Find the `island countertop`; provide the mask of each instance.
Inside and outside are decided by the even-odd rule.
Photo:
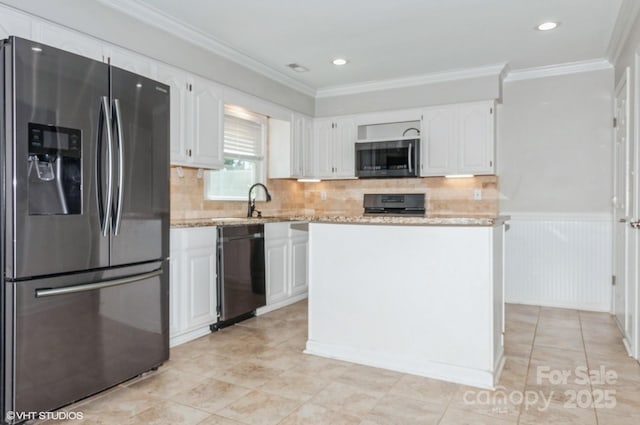
[[[493,226],[507,221],[510,217],[506,216],[482,217],[456,216],[437,217],[427,216],[423,217],[407,216],[348,216],[334,215],[332,216],[289,216],[254,218],[242,217],[188,219],[179,219],[171,220],[171,227],[176,228],[205,227],[210,226],[256,224],[290,221],[298,221],[316,223],[353,224],[394,225],[433,226]]]

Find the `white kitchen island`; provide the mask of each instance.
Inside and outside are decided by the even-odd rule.
[[[504,219],[324,217],[309,224],[309,330],[306,353],[485,388],[494,388],[503,365],[504,304],[503,299],[503,251]]]

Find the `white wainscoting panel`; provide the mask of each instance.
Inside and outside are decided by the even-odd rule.
[[[505,212],[504,215],[510,215],[509,229],[506,233],[505,252],[505,302],[598,311],[610,311],[611,305],[612,245],[611,214],[526,214]]]

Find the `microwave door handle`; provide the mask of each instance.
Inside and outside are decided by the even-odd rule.
[[[408,165],[409,173],[412,173],[413,171],[412,158],[413,143],[409,144],[408,155]]]

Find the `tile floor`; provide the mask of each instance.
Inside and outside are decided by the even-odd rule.
[[[506,362],[497,391],[490,391],[302,354],[306,340],[307,302],[301,302],[174,348],[171,352],[171,360],[157,371],[123,384],[109,391],[67,408],[67,412],[82,413],[83,420],[47,422],[58,424],[149,424],[238,425],[247,424],[396,425],[425,424],[458,425],[562,424],[636,425],[640,423],[640,365],[626,355],[617,328],[608,314],[515,305],[507,305]],[[616,380],[611,376],[598,377],[595,373],[604,370],[603,375],[617,373]],[[585,378],[587,369],[592,372],[592,379]],[[563,370],[570,374],[561,380]]]

